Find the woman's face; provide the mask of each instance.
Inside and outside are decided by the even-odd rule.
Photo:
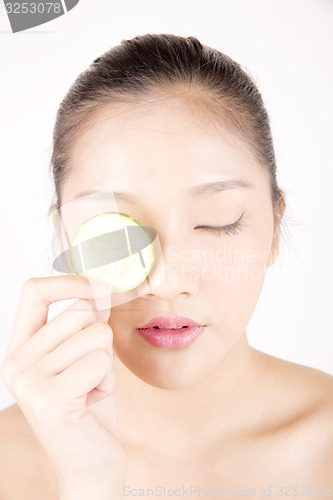
[[[231,134],[216,128],[191,113],[189,108],[170,100],[166,102],[144,107],[127,104],[114,104],[99,111],[94,120],[85,127],[76,143],[71,156],[72,171],[63,188],[62,205],[72,201],[82,192],[92,190],[122,191],[128,194],[128,199],[116,198],[119,211],[129,215],[144,225],[156,229],[162,254],[164,272],[163,279],[145,293],[131,301],[112,308],[109,322],[114,334],[114,353],[132,373],[153,386],[164,388],[179,388],[188,386],[208,375],[224,358],[246,332],[246,328],[254,311],[263,282],[266,268],[271,262],[271,250],[273,242],[273,214],[268,174],[255,161],[251,154]],[[186,348],[166,349],[151,345],[135,329],[156,316],[181,314],[205,326],[202,334]],[[249,187],[239,186],[222,190],[193,189],[195,186],[232,180],[243,181]],[[239,220],[240,226],[236,233],[213,233],[197,226],[225,226]]]

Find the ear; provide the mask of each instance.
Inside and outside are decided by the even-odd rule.
[[[55,204],[53,204],[50,208],[49,212],[52,218],[52,222],[55,229],[58,234],[59,228],[59,216],[57,208]]]
[[[278,222],[274,231],[273,240],[272,244],[271,251],[267,265],[267,267],[269,267],[273,265],[277,258],[279,253],[280,235],[280,223]]]
[[[65,238],[64,233],[62,226],[61,216],[58,209],[54,203],[49,210],[49,214],[52,218],[52,222],[57,236],[60,253],[57,257],[60,261],[58,259],[56,270],[64,273],[71,274],[73,273],[73,269],[69,263],[68,256],[68,245],[66,248],[64,245]]]
[[[280,239],[281,227],[281,220],[285,210],[285,198],[284,194],[280,189],[280,199],[278,207],[278,213],[274,217],[274,229],[273,240],[271,249],[271,253],[266,267],[270,267],[276,260],[279,254]]]
[[[52,218],[52,222],[57,235],[58,240],[60,243],[62,250],[63,248],[63,238],[62,229],[59,211],[58,210],[56,204],[53,204],[50,209],[49,212]]]

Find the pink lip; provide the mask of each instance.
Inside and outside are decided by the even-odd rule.
[[[137,331],[143,338],[156,347],[171,349],[183,348],[191,344],[203,332],[204,326],[197,323],[190,319],[183,316],[178,315],[173,317],[167,317],[159,316],[154,318],[143,326],[137,328]]]

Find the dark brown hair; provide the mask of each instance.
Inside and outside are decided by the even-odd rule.
[[[280,222],[285,206],[285,199],[283,191],[279,189],[276,178],[276,162],[268,114],[265,108],[261,94],[252,79],[242,67],[228,56],[216,49],[201,44],[199,40],[192,36],[186,38],[170,34],[144,34],[122,42],[95,59],[88,68],[77,77],[59,106],[54,127],[51,167],[55,189],[54,206],[60,210],[62,188],[71,170],[70,157],[76,140],[80,137],[83,127],[89,126],[90,121],[103,106],[116,102],[155,102],[161,96],[183,99],[196,108],[202,110],[217,123],[228,125],[237,136],[253,154],[260,165],[269,172],[274,220]]]

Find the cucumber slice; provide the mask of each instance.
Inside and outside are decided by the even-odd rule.
[[[71,242],[70,255],[70,261],[76,274],[110,285],[112,293],[123,293],[135,288],[145,280],[149,273],[155,260],[153,245],[153,240],[149,232],[137,221],[128,215],[120,212],[105,212],[90,218],[80,225]]]

